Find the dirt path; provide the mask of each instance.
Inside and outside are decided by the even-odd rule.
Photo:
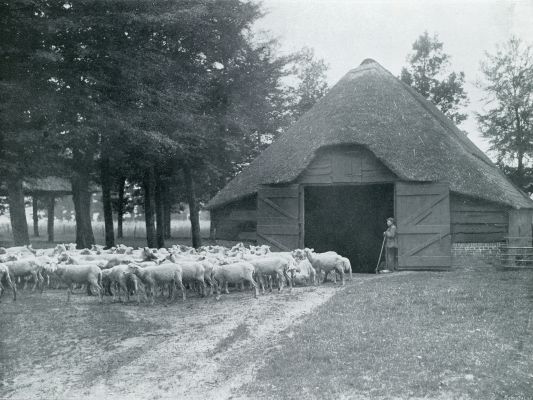
[[[300,288],[286,293],[262,296],[259,300],[253,300],[240,294],[238,299],[226,299],[218,303],[205,303],[195,314],[176,322],[170,331],[155,333],[166,337],[133,363],[121,367],[112,377],[100,380],[91,387],[89,398],[100,399],[105,397],[122,398],[146,398],[148,393],[152,399],[182,398],[197,399],[221,399],[230,398],[235,390],[252,379],[254,371],[261,359],[261,355],[276,343],[276,336],[297,322],[302,317],[327,300],[339,289],[328,287],[319,288]],[[151,339],[143,338],[146,345]]]
[[[97,399],[107,398],[122,399],[226,399],[238,396],[240,387],[254,378],[254,372],[261,364],[264,354],[275,347],[280,335],[291,335],[291,328],[303,317],[333,296],[341,288],[329,284],[318,287],[296,288],[292,291],[262,295],[255,301],[250,292],[238,292],[223,296],[222,300],[192,298],[183,303],[147,305],[98,304],[97,300],[78,294],[71,305],[64,304],[64,292],[49,291],[41,297],[37,294],[21,294],[18,304],[3,302],[2,330],[2,342],[0,348],[0,361],[7,360],[8,367],[0,370],[0,399],[25,399],[31,398],[62,399],[70,398]],[[21,331],[5,330],[7,323]],[[35,318],[30,322],[24,315]]]

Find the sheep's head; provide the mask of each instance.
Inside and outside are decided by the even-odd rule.
[[[294,249],[291,254],[297,260],[302,260],[306,258],[306,255],[305,250],[301,249]]]
[[[271,250],[270,246],[266,245],[261,245],[259,248],[261,253],[264,254],[268,254],[272,251]]]
[[[53,254],[55,255],[65,253],[67,251],[65,245],[63,244],[58,244],[54,249]]]
[[[289,260],[287,266],[287,272],[292,273],[297,272],[301,271],[300,270],[297,265],[296,261],[293,259],[291,260]]]
[[[134,274],[138,275],[141,271],[142,268],[138,265],[134,263],[130,263],[129,265],[128,263],[128,271]]]
[[[53,273],[57,271],[58,267],[58,265],[54,262],[49,262],[51,263],[46,263],[42,266],[45,272],[46,271],[48,273]]]
[[[161,262],[166,261],[164,260],[169,261],[173,263],[176,263],[177,258],[175,254],[174,253],[170,253],[162,259]]]
[[[52,263],[49,268],[50,268],[51,272],[55,273],[57,276],[61,276],[66,270],[68,267],[64,265],[60,265],[55,263]]]
[[[148,261],[157,260],[157,257],[151,249],[147,247],[144,247],[143,250],[143,259],[144,261]]]
[[[68,254],[66,253],[62,253],[58,255],[57,260],[59,262],[67,262],[69,259],[70,258]]]
[[[20,258],[18,256],[14,254],[10,254],[10,255],[5,256],[4,260],[5,262],[10,261],[16,261]]]

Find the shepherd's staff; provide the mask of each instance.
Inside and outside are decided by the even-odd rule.
[[[380,253],[378,260],[377,265],[375,269],[375,272],[377,275],[379,267],[383,251],[386,239],[386,237],[384,237],[383,240]]]

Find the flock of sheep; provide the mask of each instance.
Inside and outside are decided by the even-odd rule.
[[[52,249],[35,250],[30,246],[0,248],[0,299],[5,290],[4,285],[11,287],[14,302],[17,294],[17,285],[33,284],[32,291],[37,287],[42,291],[46,287],[67,286],[67,302],[75,286],[85,286],[89,295],[96,293],[102,302],[104,294],[123,302],[122,295],[129,301],[132,294],[139,304],[141,292],[145,300],[153,303],[156,296],[167,294],[173,300],[178,288],[184,301],[188,290],[195,290],[202,296],[212,295],[216,290],[216,300],[220,299],[221,290],[228,294],[228,284],[240,286],[242,291],[247,283],[256,298],[260,287],[264,294],[265,286],[271,290],[274,283],[280,292],[285,285],[317,285],[331,273],[335,284],[339,275],[343,285],[345,272],[351,274],[351,266],[348,259],[333,252],[317,253],[310,249],[297,249],[291,252],[271,252],[268,246],[245,246],[241,242],[231,248],[220,246],[205,246],[198,249],[180,245],[167,249],[135,249],[122,245],[107,250],[95,245],[91,249],[77,250],[73,244],[59,245]]]

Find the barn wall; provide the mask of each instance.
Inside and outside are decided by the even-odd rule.
[[[518,210],[511,210],[509,213],[509,231],[508,235],[509,241],[509,246],[528,247],[532,246],[532,224],[533,210],[529,209],[522,209]]]
[[[307,184],[330,184],[371,183],[394,182],[398,178],[385,165],[374,156],[372,152],[361,146],[334,146],[321,149],[315,158],[297,180],[298,183]]]
[[[211,210],[211,224],[212,228],[211,233],[212,239],[234,241],[256,241],[257,210],[256,194],[245,198]]]
[[[488,243],[503,242],[508,235],[509,221],[509,208],[498,204],[461,195],[452,193],[450,197],[451,227],[452,243]]]

